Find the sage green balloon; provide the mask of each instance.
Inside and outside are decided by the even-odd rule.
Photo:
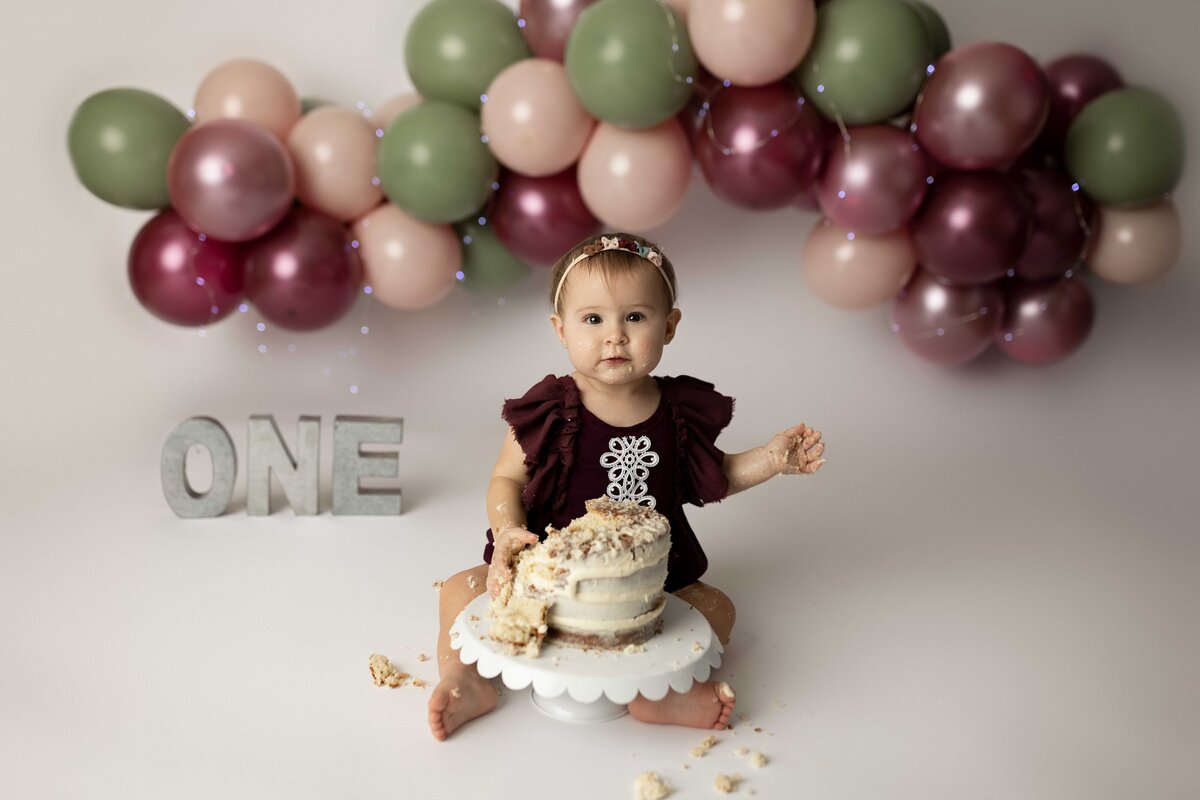
[[[1184,134],[1181,120],[1174,108],[1161,96],[1145,88],[1127,87],[1105,93],[1084,106],[1068,129],[1065,145],[1066,165],[1085,192],[1099,203],[1110,205],[1139,205],[1158,200],[1176,186],[1182,173],[1184,158]]]
[[[933,62],[933,51],[929,33],[918,11],[906,0],[833,0],[819,8],[814,40],[808,53],[796,72],[804,93],[827,118],[841,118],[846,125],[874,124],[898,115],[912,105],[927,74],[927,67]]]
[[[530,267],[506,250],[490,224],[479,224],[478,219],[469,219],[455,226],[463,242],[462,283],[464,287],[479,293],[495,295],[513,288],[531,273]]]
[[[405,59],[408,72],[418,93],[425,98],[449,101],[477,111],[481,105],[481,97],[493,80],[504,68],[517,61],[531,57],[513,10],[497,0],[433,0],[418,13],[409,27],[405,41]]]
[[[693,92],[692,79],[699,68],[684,25],[677,12],[661,0],[601,0],[586,8],[577,20],[565,47],[565,67],[574,93],[590,115],[623,128],[639,129],[654,126],[679,112],[689,101]]]
[[[173,147],[189,126],[189,121],[180,110],[163,98],[140,89],[118,88],[99,92],[87,98],[74,113],[68,128],[68,151],[77,176],[87,189],[101,199],[118,206],[133,209],[159,209],[171,205],[167,187],[166,167]]]
[[[443,101],[425,100],[399,114],[387,127],[378,150],[378,168],[383,190],[393,203],[414,217],[428,222],[447,223],[462,219],[483,205],[491,195],[498,175],[497,163],[482,139],[478,115],[458,105]]]
[[[921,17],[929,36],[932,49],[932,61],[934,62],[951,49],[952,41],[948,27],[943,17],[931,6],[921,0],[908,0]]]

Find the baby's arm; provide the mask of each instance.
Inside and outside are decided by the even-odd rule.
[[[538,541],[538,537],[524,528],[527,519],[521,496],[523,489],[529,479],[524,463],[524,453],[510,427],[507,433],[492,474],[487,493],[487,515],[493,534],[494,552],[487,578],[487,588],[493,598],[498,594],[502,585],[510,579],[512,559],[523,548]]]
[[[826,462],[821,456],[824,450],[821,434],[801,423],[778,434],[767,444],[742,453],[726,454],[723,464],[723,470],[728,480],[727,497],[759,484],[779,474],[813,474]]]

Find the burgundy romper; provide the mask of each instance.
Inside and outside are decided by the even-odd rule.
[[[712,384],[687,376],[655,378],[663,396],[651,417],[635,426],[619,427],[606,424],[583,406],[577,385],[571,377],[548,375],[520,398],[506,401],[502,412],[524,452],[529,481],[521,495],[527,515],[526,527],[544,540],[547,524],[560,529],[585,513],[584,501],[606,495],[614,499],[629,499],[652,507],[669,519],[672,539],[665,590],[673,592],[698,580],[707,568],[707,559],[683,512],[683,502],[700,506],[723,499],[729,487],[722,466],[725,455],[713,442],[732,417],[734,400],[715,391]],[[489,528],[483,558],[489,564],[493,553],[493,534]]]

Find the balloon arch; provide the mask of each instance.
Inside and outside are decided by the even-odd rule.
[[[1069,55],[1042,66],[1010,43],[980,42],[952,47],[946,23],[921,0],[798,0],[758,4],[727,0],[522,0],[517,13],[496,0],[433,0],[416,15],[405,39],[405,59],[415,90],[369,110],[303,101],[280,71],[247,58],[221,64],[203,79],[187,115],[162,98],[138,89],[108,89],[85,99],[71,120],[67,143],[78,178],[98,198],[126,208],[157,210],[132,242],[127,268],[134,293],[146,310],[175,325],[208,325],[249,301],[266,320],[292,330],[315,330],[343,316],[361,291],[396,309],[420,309],[440,302],[457,285],[498,292],[600,229],[646,230],[666,222],[681,205],[695,161],[713,192],[733,205],[752,210],[794,206],[822,213],[803,247],[806,286],[825,303],[854,310],[892,303],[892,328],[918,356],[947,365],[967,362],[994,345],[1021,362],[1052,362],[1075,350],[1089,333],[1095,313],[1085,274],[1124,284],[1151,281],[1168,271],[1180,255],[1180,219],[1169,196],[1182,174],[1183,128],[1175,109],[1150,89],[1126,87],[1115,69],[1094,55]]]

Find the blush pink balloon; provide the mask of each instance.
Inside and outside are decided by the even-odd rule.
[[[824,153],[824,129],[820,115],[791,83],[776,83],[771,85],[751,88],[736,87],[720,88],[711,94],[704,125],[695,138],[696,158],[707,181],[716,194],[734,204],[751,209],[768,209],[786,206],[815,183]]]
[[[287,146],[296,170],[296,193],[302,204],[342,221],[356,219],[379,204],[384,196],[377,175],[376,157],[378,142],[374,126],[360,113],[350,109],[327,106],[316,109],[303,117],[293,128],[287,140]]]
[[[1085,105],[1102,94],[1125,86],[1121,76],[1111,65],[1099,58],[1085,54],[1074,54],[1057,59],[1046,66],[1045,71],[1050,89],[1051,104],[1049,114],[1042,136],[1055,150],[1061,150],[1070,124]]]
[[[1017,173],[1017,181],[1032,203],[1032,226],[1030,238],[1023,254],[1014,266],[1016,276],[1028,280],[1043,280],[1061,277],[1076,269],[1084,257],[1089,235],[1095,224],[1095,205],[1084,192],[1072,190],[1074,180],[1061,170],[1046,168],[1026,168]]]
[[[508,171],[502,174],[488,219],[506,249],[520,260],[532,264],[550,266],[565,252],[584,239],[600,230],[600,223],[587,207],[579,190],[574,169],[568,169],[554,175],[543,177],[531,177]]]
[[[1003,298],[999,283],[965,286],[952,284],[918,268],[910,281],[895,298],[892,309],[892,329],[909,349],[925,360],[948,365],[962,364],[974,359],[987,350],[1002,316]]]
[[[577,176],[580,192],[589,210],[608,228],[636,232],[644,231],[666,222],[682,204],[691,174],[691,154],[685,133],[677,120],[673,117],[656,126],[638,130],[628,130],[603,122],[598,125],[579,162]]]
[[[822,219],[811,231],[803,251],[803,274],[807,285],[818,298],[838,308],[856,310],[877,307],[891,299],[908,281],[916,266],[915,256],[907,231],[900,230],[876,236],[860,235],[837,225],[829,219]]]
[[[258,124],[282,139],[286,138],[292,127],[301,117],[302,109],[300,100],[294,88],[284,75],[270,65],[254,59],[236,59],[221,64],[206,75],[198,88],[194,104],[197,122],[204,122],[219,119],[239,119]]]
[[[266,319],[285,329],[303,331],[324,327],[342,317],[354,304],[364,272],[357,251],[353,248],[345,228],[339,221],[306,208],[294,208],[280,225],[265,236],[247,245],[245,252],[245,276],[247,296]]]
[[[597,0],[519,0],[519,17],[525,21],[522,30],[524,37],[532,52],[536,57],[563,61],[566,43],[575,24],[583,10]]]
[[[390,307],[405,310],[416,310],[433,306],[448,296],[457,283],[456,274],[462,263],[461,241],[450,225],[428,223],[412,217],[393,204],[385,203],[356,222],[352,229],[359,243],[358,252],[362,258],[372,297]]]
[[[490,150],[501,164],[523,174],[536,177],[554,174],[574,164],[579,158],[596,122],[576,99],[563,65],[556,61],[536,58],[517,61],[500,72],[488,87],[481,111],[481,125]]]
[[[1049,112],[1049,88],[1044,74],[1033,59],[1015,46],[996,42],[977,42],[954,48],[941,58],[917,101],[913,117],[918,142],[935,159],[956,169],[977,170],[997,168],[1011,164],[1038,136]]]
[[[423,98],[417,93],[413,92],[394,96],[373,109],[370,120],[377,132],[378,137],[383,135],[378,131],[385,131],[395,117],[404,111],[420,103]]]
[[[1108,281],[1126,284],[1138,284],[1154,281],[1169,272],[1179,259],[1182,247],[1181,219],[1173,201],[1164,200],[1147,206],[1129,209],[1104,206],[1100,208],[1096,232],[1089,246],[1087,264],[1092,273]]]
[[[1094,306],[1090,292],[1082,280],[1077,278],[1035,282],[1015,280],[1007,287],[1004,314],[994,337],[996,343],[1004,353],[1017,360],[1027,363],[1047,363],[1059,360],[1077,349],[1089,335],[1094,321]]]
[[[952,281],[965,284],[986,283],[1004,276],[1025,250],[1030,230],[1030,216],[1028,200],[1007,177],[994,173],[946,173],[936,180],[923,206],[912,222],[911,231],[918,261],[926,270]]]
[[[271,133],[258,125],[240,120],[223,119],[192,127],[177,141],[168,161],[167,172],[168,191],[173,207],[196,230],[219,240],[237,242],[253,239],[267,232],[284,217],[292,203],[295,192],[295,178],[292,162],[281,141]]]
[[[791,0],[787,2],[746,2],[742,0],[691,0],[687,12],[687,30],[697,58],[709,71],[736,86],[761,86],[781,80],[798,66],[809,49],[815,30],[815,10],[812,0]]]
[[[241,254],[238,245],[215,240],[192,230],[175,211],[168,209],[158,214],[143,226],[133,241],[128,258],[128,275],[134,295],[145,308],[162,320],[178,325],[193,326],[211,323],[228,315],[238,306],[244,292]]]
[[[888,126],[849,128],[848,138],[839,137],[832,142],[817,188],[817,196],[822,210],[839,225],[862,234],[875,235],[894,230],[907,224],[919,207],[928,187],[929,165],[924,154],[908,132]]]

